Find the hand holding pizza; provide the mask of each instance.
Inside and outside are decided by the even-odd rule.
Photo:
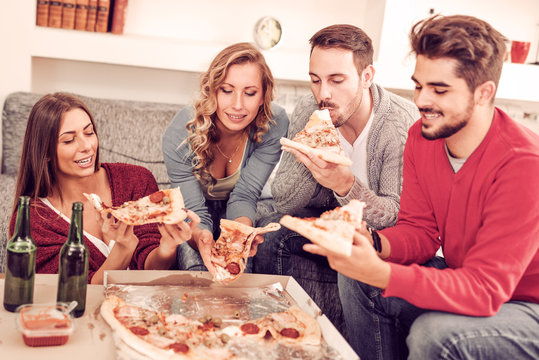
[[[312,151],[303,151],[283,146],[283,149],[293,154],[299,162],[303,163],[311,173],[317,182],[322,186],[332,190],[340,196],[346,196],[354,184],[354,177],[349,167],[324,160],[318,155]]]
[[[302,247],[305,251],[327,257],[329,264],[331,268],[348,277],[368,284],[383,289],[387,287],[389,280],[391,269],[389,264],[380,258],[378,254],[374,249],[372,245],[364,231],[355,231],[353,239],[352,252],[351,256],[344,256],[336,254],[320,246],[313,244],[306,244]]]
[[[118,247],[117,249],[128,255],[130,259],[133,252],[138,244],[139,241],[133,231],[133,226],[116,220],[114,217],[109,214],[101,214],[100,219],[98,222],[101,226],[104,241],[110,246],[112,241],[115,248]]]
[[[182,221],[175,224],[170,224],[162,223],[158,224],[158,228],[161,235],[161,239],[159,248],[162,248],[163,252],[176,252],[177,246],[192,238],[194,229],[198,227],[200,220],[199,216],[191,210],[186,210],[187,217],[191,220],[189,223]]]
[[[199,251],[201,257],[209,273],[213,276],[215,276],[216,271],[211,261],[211,252],[213,247],[215,243],[212,232],[206,229],[197,228],[193,234],[193,240],[195,244],[195,248]]]

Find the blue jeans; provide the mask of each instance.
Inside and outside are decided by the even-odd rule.
[[[539,304],[520,301],[511,301],[503,305],[496,315],[489,317],[474,317],[421,309],[399,298],[392,297],[384,298],[381,294],[381,290],[351,279],[339,274],[339,291],[348,332],[355,335],[350,337],[349,342],[361,359],[402,359],[407,357],[411,359],[539,359]],[[447,267],[443,258],[436,257],[423,265],[442,269]]]
[[[283,275],[291,276],[293,267],[291,255],[297,255],[309,259],[314,263],[333,272],[329,267],[327,258],[309,253],[303,250],[303,245],[311,242],[294,231],[283,226],[277,231],[271,232],[264,235],[264,242],[258,246],[257,253],[254,258],[254,269],[256,273]],[[318,217],[325,209],[306,208],[301,211],[295,216],[302,217]],[[284,214],[274,213],[263,218],[258,222],[257,226],[264,226],[272,222],[278,222]],[[305,273],[306,278],[310,276],[310,274]],[[315,280],[324,280],[317,277]]]
[[[177,255],[176,257],[178,270],[199,271],[207,271],[199,252],[193,248],[186,242],[177,247]],[[206,205],[212,219],[213,225],[213,236],[215,240],[220,237],[220,219],[225,217],[227,200],[206,200]],[[245,272],[252,273],[252,262],[249,258],[247,262]]]

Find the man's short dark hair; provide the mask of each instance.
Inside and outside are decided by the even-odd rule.
[[[315,46],[325,49],[328,48],[338,48],[350,50],[353,52],[354,62],[359,74],[369,65],[373,65],[373,48],[371,38],[362,30],[356,26],[344,24],[338,24],[323,28],[313,35],[309,41],[311,45],[311,54]]]
[[[498,86],[507,49],[507,39],[490,25],[486,22],[475,17],[462,15],[446,16],[437,15],[416,23],[412,28],[410,34],[410,39],[412,50],[416,55],[422,55],[431,59],[447,57],[457,60],[459,64],[456,70],[456,76],[465,80],[470,90],[475,91],[476,87],[490,80]]]

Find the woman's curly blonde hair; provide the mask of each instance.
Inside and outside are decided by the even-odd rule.
[[[200,97],[194,104],[195,114],[194,118],[186,124],[189,135],[187,139],[192,151],[196,154],[193,160],[193,172],[199,181],[209,185],[210,191],[216,181],[211,174],[209,168],[214,160],[214,154],[210,145],[219,141],[219,136],[215,123],[217,107],[217,93],[220,87],[224,83],[228,70],[231,65],[250,63],[258,65],[262,75],[263,104],[259,108],[258,113],[247,129],[250,133],[254,129],[252,141],[260,143],[263,134],[269,130],[269,122],[275,123],[272,119],[271,103],[273,99],[274,81],[272,74],[262,54],[251,43],[237,43],[224,49],[214,58],[207,72],[202,75],[200,85]]]

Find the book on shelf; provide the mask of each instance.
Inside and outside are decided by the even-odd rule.
[[[97,12],[98,0],[89,0],[88,8],[88,12],[86,28],[87,31],[95,31],[95,28],[97,16]]]
[[[86,30],[88,11],[89,0],[76,0],[75,15],[75,29],[78,30]]]
[[[67,29],[74,29],[75,21],[75,6],[76,0],[63,0],[62,19],[62,26],[60,27]]]
[[[118,34],[123,34],[124,27],[128,0],[114,0],[114,5],[112,13],[111,33]]]
[[[57,28],[61,28],[62,24],[62,15],[63,1],[53,0],[54,1],[49,1],[49,9],[48,26],[51,27]]]
[[[36,24],[39,26],[48,26],[49,6],[49,0],[37,0]]]
[[[95,29],[96,32],[106,32],[108,31],[108,27],[110,10],[110,5],[111,1],[109,0],[98,0],[97,12],[97,16],[96,20]]]

